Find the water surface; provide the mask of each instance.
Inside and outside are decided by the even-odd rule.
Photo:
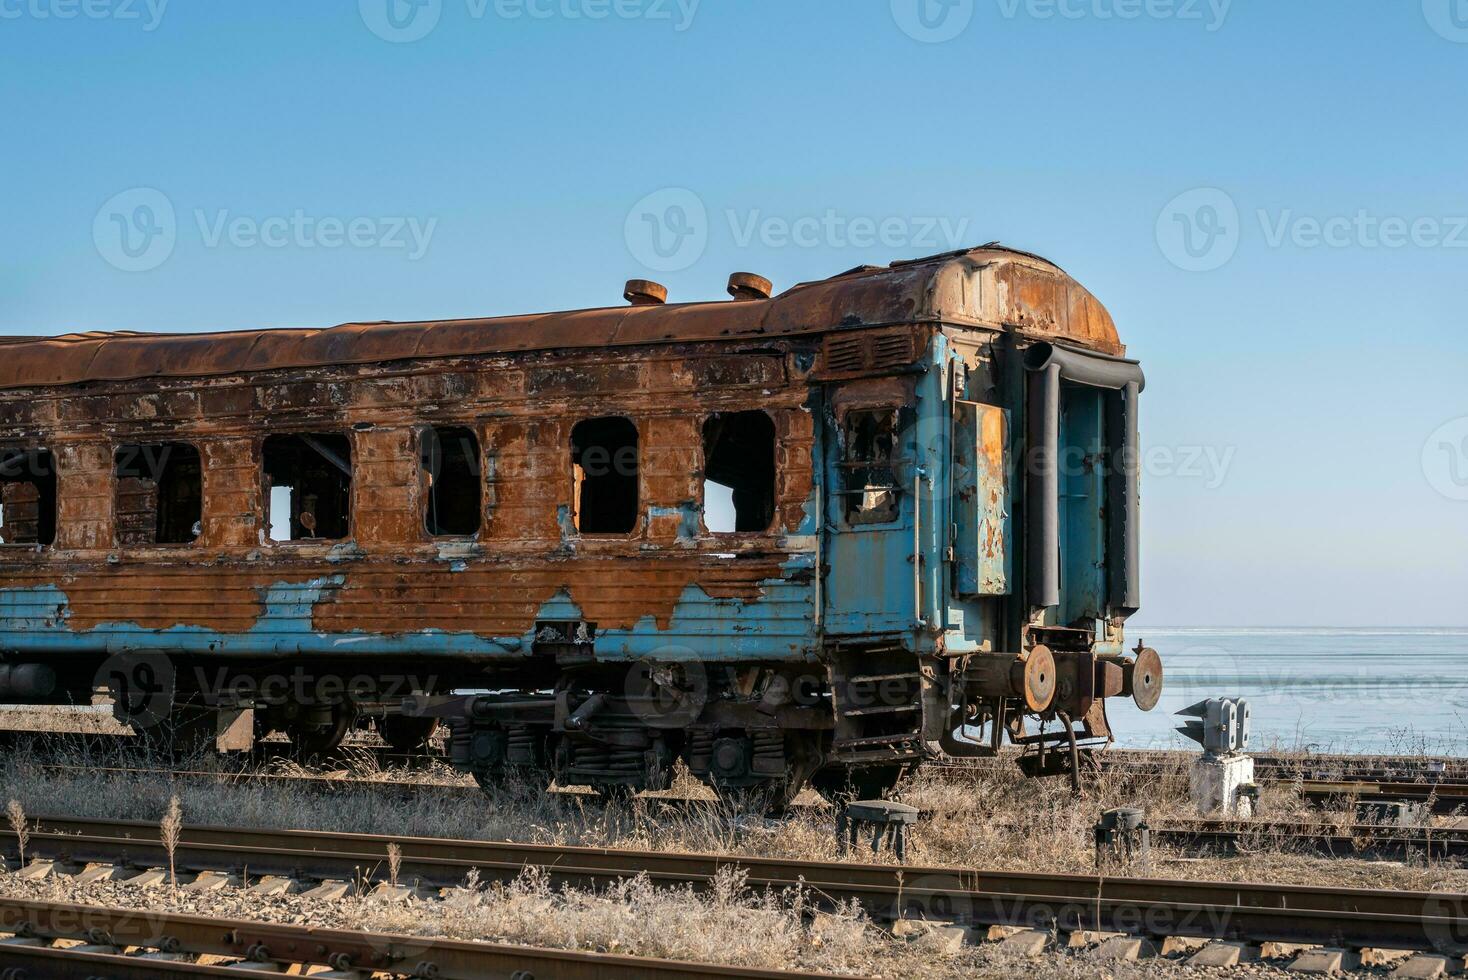
[[[1115,700],[1108,708],[1120,748],[1188,748],[1196,745],[1173,731],[1183,720],[1173,712],[1209,697],[1245,697],[1251,702],[1254,750],[1310,748],[1319,752],[1468,755],[1468,629],[1396,628],[1345,629],[1271,628],[1147,628],[1128,625],[1128,636],[1158,650],[1164,661],[1165,681],[1162,701],[1152,713],[1141,713],[1128,701]]]

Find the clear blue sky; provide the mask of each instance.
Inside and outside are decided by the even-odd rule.
[[[1146,485],[1145,618],[1151,624],[1468,624],[1468,500],[1467,430],[1468,396],[1468,0],[953,0],[771,0],[391,0],[144,0],[0,0],[0,72],[5,94],[0,253],[0,334],[322,325],[351,320],[502,314],[618,303],[625,278],[659,278],[678,300],[721,297],[728,272],[750,268],[785,286],[848,268],[998,239],[1052,257],[1098,293],[1149,372],[1144,437],[1155,451]],[[702,232],[664,261],[640,238],[644,213]],[[1374,224],[1385,218],[1409,227],[1405,243]],[[1316,242],[1311,220],[1330,228],[1334,244]]]

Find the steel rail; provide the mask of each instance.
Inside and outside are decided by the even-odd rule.
[[[1419,781],[1437,785],[1468,785],[1468,758],[1365,755],[1314,755],[1292,756],[1260,754],[1254,756],[1256,771],[1271,778],[1305,778],[1317,781],[1383,782],[1415,784]],[[417,752],[404,752],[386,745],[346,744],[315,759],[322,764],[371,761],[382,768],[418,769],[431,764],[446,764],[449,757],[436,747]],[[1113,749],[1092,757],[1104,769],[1135,769],[1150,772],[1185,766],[1198,757],[1194,752],[1134,749]],[[148,752],[148,743],[134,735],[56,731],[0,730],[0,746],[21,740],[86,745],[101,743]],[[956,760],[931,764],[935,770],[965,771],[1012,768],[1018,755],[1010,751],[995,757]],[[286,742],[263,742],[241,760],[296,759],[295,747]]]
[[[779,980],[783,978],[830,978],[828,974],[757,969],[593,952],[371,933],[189,915],[0,898],[0,929],[38,938],[101,941],[119,947],[145,947],[192,954],[231,957],[250,962],[331,967],[337,970],[383,971],[448,980],[481,980],[486,977],[541,976],[569,980]],[[117,957],[97,957],[35,947],[15,947],[15,959],[47,960],[74,973],[38,973],[38,977],[167,975],[166,961],[132,961],[155,970],[150,974],[96,972],[93,967],[121,968]],[[177,971],[182,975],[221,975],[212,968],[186,963],[194,969]],[[6,963],[11,948],[0,945],[0,964]],[[241,976],[237,968],[222,975]]]
[[[225,966],[203,965],[191,962],[89,952],[80,952],[48,946],[7,945],[0,945],[0,975],[9,980],[152,980],[159,977],[231,977],[240,980],[242,970]]]
[[[1334,825],[1315,823],[1262,821],[1246,822],[1198,820],[1170,820],[1150,825],[1152,840],[1156,843],[1192,850],[1209,850],[1234,854],[1283,845],[1292,845],[1332,857],[1372,856],[1397,858],[1411,856],[1436,861],[1468,859],[1468,830],[1373,824]]]
[[[1468,895],[1344,889],[1308,886],[1001,872],[956,868],[848,864],[734,855],[714,855],[299,831],[269,831],[220,827],[185,827],[175,859],[185,868],[354,880],[384,877],[390,844],[400,849],[399,879],[443,887],[459,883],[475,868],[481,881],[511,881],[527,868],[543,868],[555,885],[594,887],[642,874],[658,885],[706,887],[722,870],[736,869],[755,890],[804,888],[816,903],[859,902],[875,919],[886,921],[925,915],[977,925],[1009,925],[1229,939],[1423,950],[1468,948],[1461,924],[1468,915]],[[42,818],[30,841],[30,850],[75,861],[120,861],[156,867],[167,862],[155,824]]]

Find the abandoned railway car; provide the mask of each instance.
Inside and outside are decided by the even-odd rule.
[[[284,731],[310,751],[330,747],[366,712],[395,745],[419,744],[440,720],[452,724],[454,759],[485,783],[505,778],[595,786],[609,793],[666,786],[677,761],[721,791],[787,800],[804,785],[874,796],[922,760],[992,754],[1008,739],[1025,747],[1033,772],[1059,772],[1110,737],[1105,699],[1125,695],[1150,709],[1163,681],[1157,653],[1124,642],[1124,622],[1139,606],[1137,411],[1143,380],[1100,302],[1059,268],[1036,256],[992,245],[800,284],[777,296],[760,276],[735,274],[727,302],[669,304],[657,283],[629,282],[626,306],[533,316],[189,335],[87,334],[0,342],[0,701],[82,703],[109,691],[121,720],[197,732],[239,748],[263,731]]]

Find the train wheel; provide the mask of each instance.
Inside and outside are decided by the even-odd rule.
[[[303,721],[295,721],[287,730],[297,753],[304,758],[328,755],[339,747],[355,721],[355,712],[346,703],[331,706],[328,716],[314,724]]]
[[[406,753],[418,753],[427,745],[438,726],[438,719],[411,717],[400,715],[388,715],[379,719],[377,725],[379,734],[385,742],[395,750]]]
[[[891,795],[905,774],[907,767],[900,764],[883,765],[852,768],[844,766],[835,766],[820,770],[811,778],[811,786],[826,800],[838,806],[854,800],[884,799]]]

